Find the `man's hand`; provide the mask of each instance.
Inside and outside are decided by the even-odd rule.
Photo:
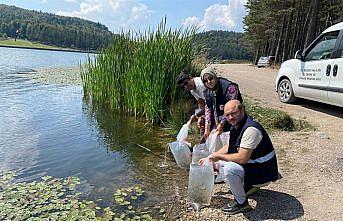
[[[199,160],[199,164],[202,165],[204,164],[207,159],[208,158],[203,158]]]
[[[209,129],[205,127],[205,131],[203,136],[204,136],[206,140],[207,140],[210,134],[210,130]]]
[[[220,156],[220,154],[216,152],[215,152],[211,154],[210,154],[208,158],[212,161],[215,162],[221,159],[219,158]]]
[[[189,120],[191,124],[196,121],[197,118],[196,115],[193,114],[193,116],[192,114]]]
[[[223,129],[223,123],[219,123],[217,126],[216,131],[218,134],[219,135],[222,133]]]

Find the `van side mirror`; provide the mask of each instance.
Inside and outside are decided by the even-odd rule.
[[[295,57],[293,58],[303,61],[303,59],[302,50],[297,50],[295,54]]]

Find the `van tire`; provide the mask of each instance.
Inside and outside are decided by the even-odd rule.
[[[296,101],[296,97],[295,97],[291,82],[290,83],[289,79],[285,78],[286,79],[281,80],[278,85],[278,96],[280,101],[286,103],[292,103]]]

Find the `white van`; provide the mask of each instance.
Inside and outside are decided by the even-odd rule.
[[[321,102],[343,107],[343,22],[342,22],[328,28],[309,45],[303,52],[297,51],[294,59],[288,60],[282,63],[275,82],[277,92],[281,102],[290,103],[294,102],[297,97]]]

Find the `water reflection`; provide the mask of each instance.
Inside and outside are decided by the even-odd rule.
[[[146,203],[147,205],[164,204],[175,198],[175,193],[180,194],[176,189],[180,189],[184,191],[186,184],[186,180],[187,172],[177,168],[174,160],[167,161],[169,167],[161,167],[165,160],[164,156],[167,144],[172,138],[167,136],[161,129],[146,126],[145,123],[134,118],[125,116],[119,113],[111,112],[107,110],[109,109],[97,107],[93,109],[85,99],[83,108],[84,112],[89,118],[89,124],[99,132],[98,137],[99,140],[107,150],[109,154],[114,152],[119,153],[127,159],[125,167],[117,177],[117,182],[125,183],[127,185],[142,184],[147,192],[149,196]],[[108,178],[106,172],[102,173],[95,174],[99,178],[104,179]],[[104,189],[100,189],[105,192]]]
[[[60,53],[53,54],[47,51],[34,52],[19,50],[0,49],[0,169],[13,170],[19,172],[19,181],[30,181],[38,179],[44,175],[59,177],[77,176],[82,180],[81,189],[85,196],[94,199],[102,198],[104,205],[111,204],[114,191],[118,188],[141,184],[147,192],[141,206],[163,204],[170,200],[175,200],[176,196],[185,190],[187,172],[177,168],[173,161],[168,161],[169,167],[159,167],[163,161],[166,144],[172,138],[167,138],[161,130],[148,127],[142,122],[135,119],[111,112],[104,108],[91,108],[89,104],[83,100],[82,87],[74,86],[34,83],[20,72],[36,67],[49,67],[53,65],[59,66],[58,59],[66,65],[75,64],[79,58],[79,54],[70,59],[70,54]],[[149,148],[152,152],[147,151],[136,144]]]

